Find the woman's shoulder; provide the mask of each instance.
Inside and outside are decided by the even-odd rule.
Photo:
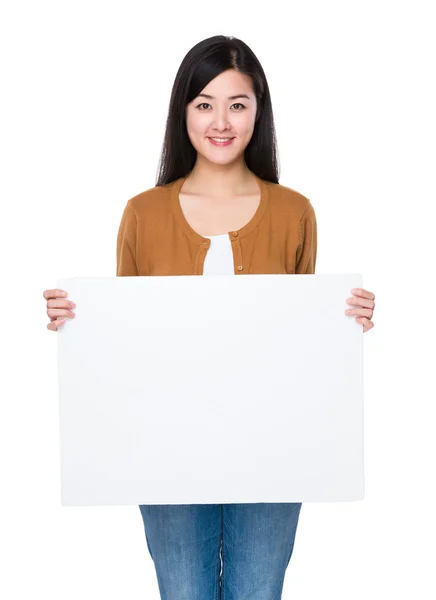
[[[271,210],[291,212],[295,217],[301,217],[309,207],[313,210],[311,201],[307,196],[293,188],[280,183],[276,183],[265,181],[267,186],[270,206]]]
[[[175,182],[172,182],[164,185],[151,187],[139,193],[128,199],[127,203],[138,216],[147,212],[164,211],[164,212],[168,210],[170,206],[171,192],[172,187]]]

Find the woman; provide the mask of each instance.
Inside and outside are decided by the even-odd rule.
[[[173,87],[157,185],[129,200],[124,210],[117,238],[117,276],[289,273],[315,273],[317,233],[315,212],[309,200],[301,194],[278,183],[277,153],[272,108],[268,85],[261,65],[249,47],[239,39],[217,35],[199,43],[188,52],[179,69]],[[140,505],[148,549],[154,562],[162,600],[216,600],[221,593],[226,600],[269,600],[281,598],[285,572],[292,554],[301,503],[253,503],[249,504]],[[56,289],[44,291],[50,323],[46,327],[55,331],[69,318],[73,317],[75,304],[66,299],[67,292]],[[350,305],[347,315],[355,315],[365,332],[373,327],[374,293],[357,288],[347,300]]]

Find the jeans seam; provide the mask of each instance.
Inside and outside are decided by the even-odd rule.
[[[221,586],[221,595],[220,600],[224,600],[224,571],[225,567],[224,554],[224,508],[222,504],[221,505],[221,549],[222,563]]]

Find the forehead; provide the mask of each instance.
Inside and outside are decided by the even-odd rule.
[[[253,85],[251,77],[247,75],[234,70],[228,70],[221,73],[207,84],[200,93],[214,97],[212,98],[223,98],[228,99],[230,96],[238,94],[245,94],[250,98],[254,97]]]

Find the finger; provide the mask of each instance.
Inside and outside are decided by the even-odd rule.
[[[55,331],[57,331],[57,329],[65,323],[65,319],[57,319],[51,322],[52,323],[47,324],[47,329]]]
[[[374,310],[375,306],[375,302],[373,300],[365,298],[354,296],[346,299],[347,304],[349,304],[357,306],[362,306]]]
[[[66,309],[49,308],[47,311],[47,316],[56,318],[60,316],[64,317],[73,318],[75,317],[75,313],[73,311]]]
[[[72,301],[67,299],[49,299],[47,302],[47,307],[50,308],[73,308],[77,305]]]
[[[368,299],[373,300],[375,299],[375,295],[371,292],[367,290],[360,288],[352,288],[351,293],[357,296],[360,296]]]
[[[374,325],[373,321],[369,320],[366,318],[362,317],[358,317],[355,321],[363,325],[363,331],[364,333],[374,327]]]
[[[51,298],[64,297],[68,296],[67,292],[63,290],[59,289],[48,289],[50,290],[45,290],[43,293],[43,297],[47,300]]]
[[[346,315],[355,315],[369,319],[369,320],[372,319],[373,313],[374,312],[370,309],[362,308],[356,308],[352,309],[347,309],[345,312]]]

